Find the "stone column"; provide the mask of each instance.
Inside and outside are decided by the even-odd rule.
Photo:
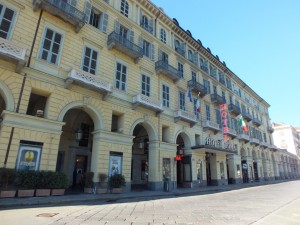
[[[227,156],[228,162],[229,177],[228,178],[229,184],[233,184],[242,183],[241,175],[242,171],[241,158],[239,155],[229,155]]]
[[[161,175],[162,161],[160,154],[159,143],[155,141],[151,141],[153,142],[149,142],[149,146],[148,159],[149,163],[148,174],[149,172],[148,179],[148,185],[149,189],[154,190],[162,190],[163,186]]]

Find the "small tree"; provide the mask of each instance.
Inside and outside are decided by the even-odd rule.
[[[120,174],[115,174],[111,176],[108,181],[108,186],[109,184],[110,189],[115,188],[120,188],[126,185],[126,183],[124,175]]]
[[[86,172],[84,176],[84,187],[89,188],[93,188],[93,184],[94,184],[93,182],[94,172]]]

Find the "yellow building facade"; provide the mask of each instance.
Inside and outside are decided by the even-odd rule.
[[[182,29],[177,20],[169,18],[162,10],[148,0],[92,0],[0,0],[0,109],[1,119],[0,142],[0,157],[2,165],[8,168],[62,171],[68,175],[70,186],[74,179],[74,171],[95,172],[94,183],[99,181],[98,173],[108,174],[121,173],[125,176],[128,190],[138,188],[162,190],[164,182],[168,182],[170,190],[180,187],[193,188],[209,185],[223,185],[247,182],[293,178],[299,178],[299,161],[297,157],[277,148],[272,141],[272,129],[268,112],[269,104],[259,96],[208,49],[187,30]],[[238,124],[241,114],[249,130],[245,133]]]

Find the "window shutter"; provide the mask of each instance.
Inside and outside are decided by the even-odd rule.
[[[150,59],[153,60],[154,60],[154,45],[152,44],[150,44]]]
[[[120,34],[120,25],[119,21],[116,20],[115,23],[114,27],[114,31],[118,34]]]
[[[139,39],[139,47],[143,48],[143,38],[140,34]]]
[[[101,29],[100,27],[101,31],[102,31],[106,33],[107,32],[108,18],[108,14],[106,13],[102,13],[101,16]]]
[[[89,21],[89,20],[92,8],[92,4],[88,1],[90,0],[86,0],[85,5],[84,12],[86,16],[85,19],[87,24]]]
[[[128,33],[129,35],[128,40],[130,40],[133,44],[134,42],[134,31],[133,30],[129,30]]]
[[[162,53],[161,49],[158,49],[158,60],[162,60]]]
[[[181,45],[182,50],[185,52],[186,52],[186,43],[183,42]]]
[[[140,15],[139,13],[140,17],[140,25],[142,25],[143,21],[143,15],[141,9],[140,11]]]
[[[152,19],[150,19],[148,24],[150,28],[151,30],[152,28],[152,32],[151,32],[153,35],[154,28],[153,30],[154,26],[154,20]]]

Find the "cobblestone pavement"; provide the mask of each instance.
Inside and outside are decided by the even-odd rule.
[[[101,200],[89,202],[56,204],[57,205],[32,206],[28,206],[21,209],[9,209],[0,211],[0,225],[28,224],[33,225],[64,225],[90,225],[94,224],[101,225],[143,225],[145,224],[150,225],[161,224],[170,225],[179,224],[183,225],[194,224],[213,224],[217,225],[230,224],[234,224],[238,225],[249,224],[287,225],[300,224],[300,181],[293,181],[283,183],[247,188],[218,193],[199,195],[192,193],[186,195],[176,196],[155,196],[157,197],[146,196],[133,199],[122,199],[111,201],[105,201]]]

